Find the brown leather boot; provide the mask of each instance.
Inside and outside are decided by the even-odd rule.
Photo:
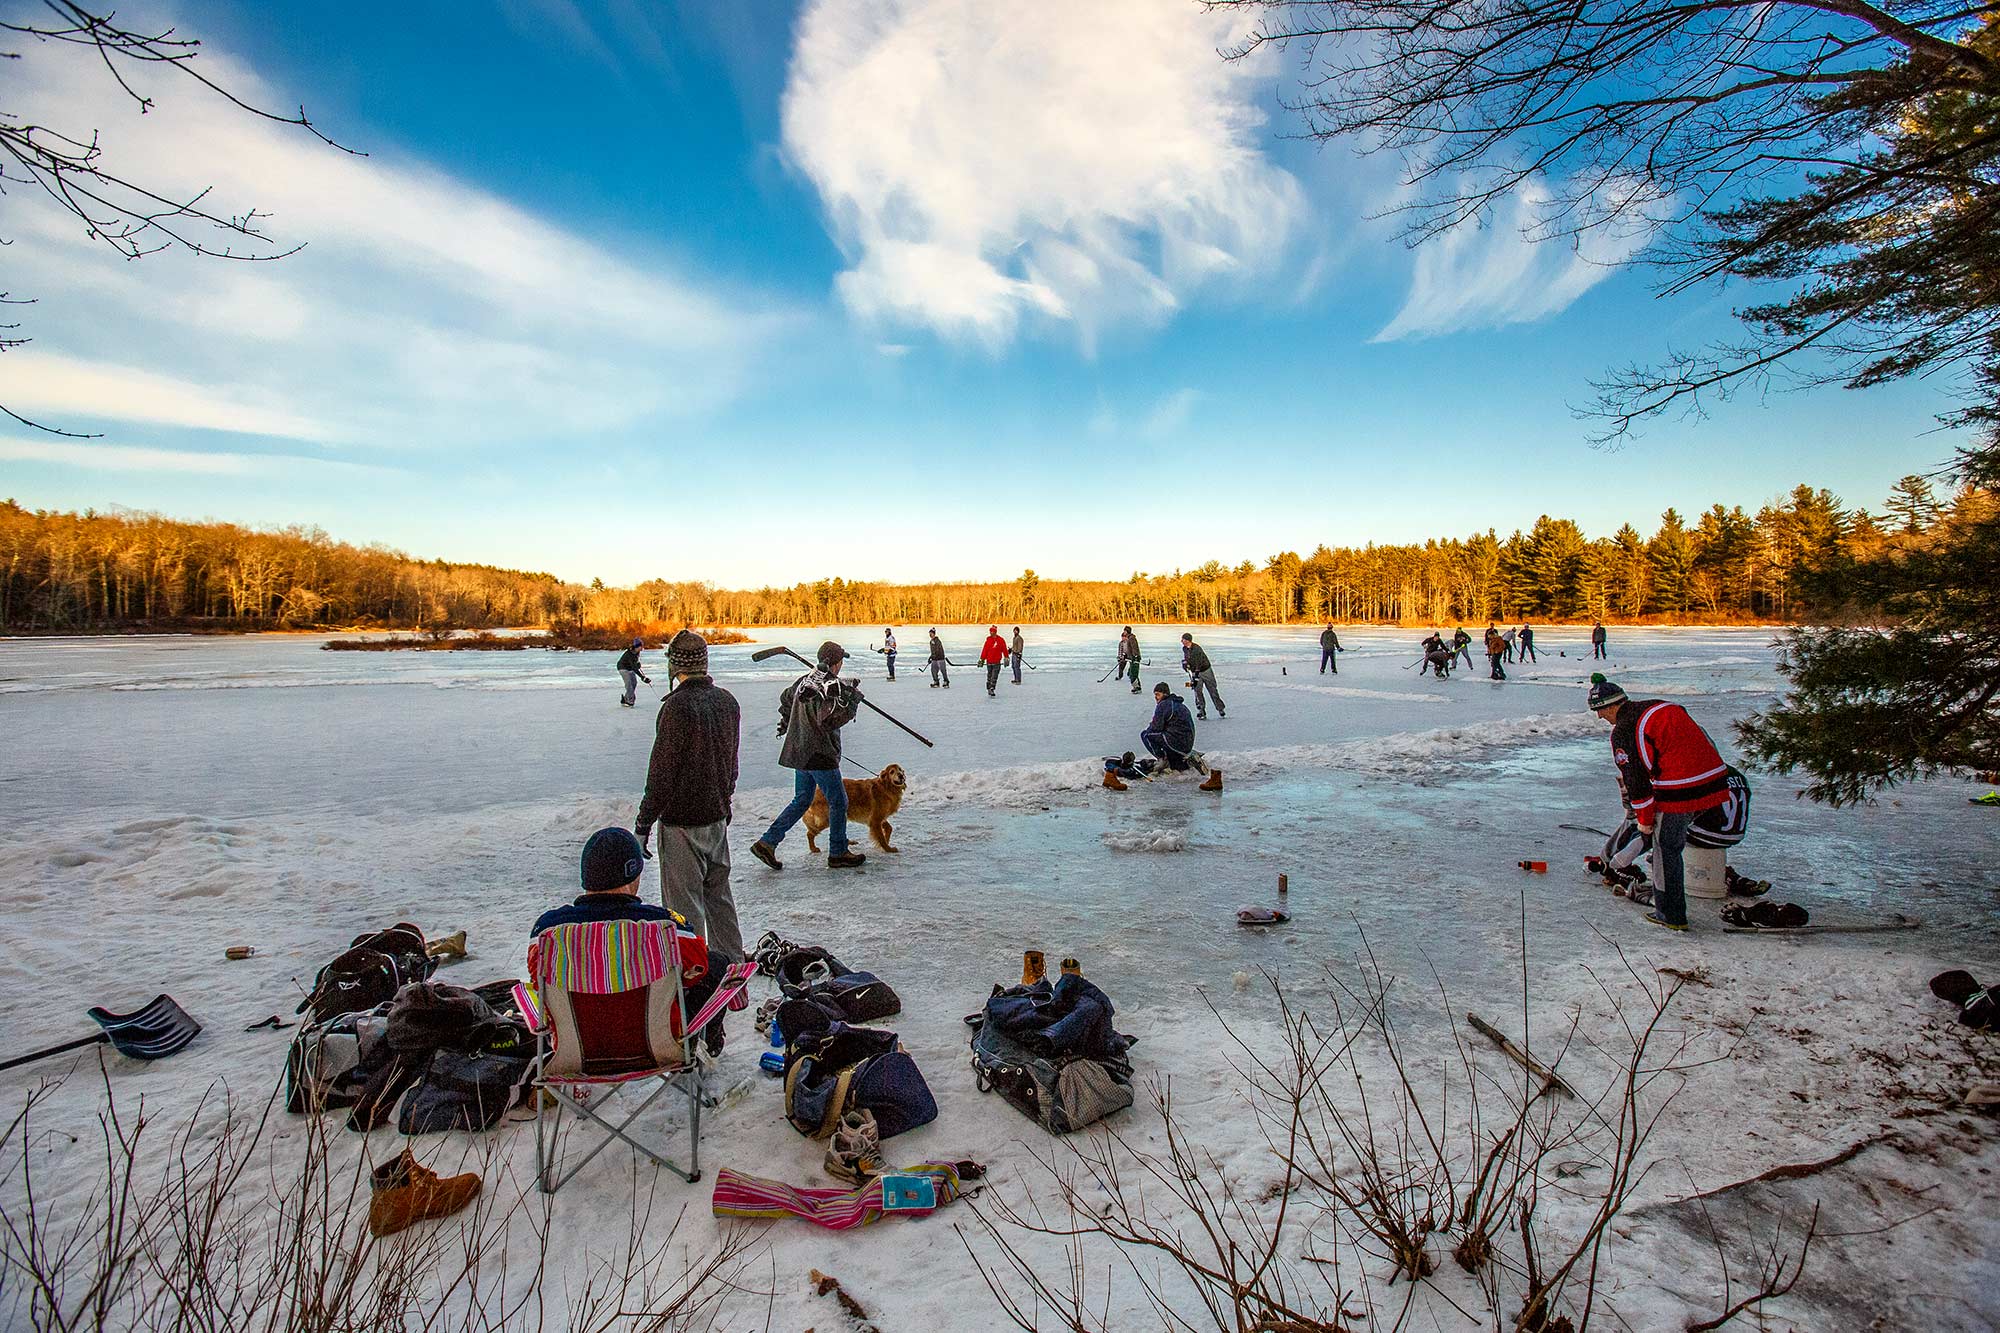
[[[1041,950],[1024,950],[1022,985],[1031,985],[1046,980],[1045,956]]]
[[[1060,963],[1061,973],[1066,976],[1081,976],[1080,965],[1076,958],[1063,958]]]
[[[1106,788],[1117,791],[1124,791],[1129,789],[1128,784],[1123,781],[1110,769],[1105,770],[1102,785]]]
[[[1221,770],[1216,768],[1211,768],[1207,778],[1203,783],[1199,785],[1199,790],[1208,791],[1221,791],[1223,787],[1223,778]]]
[[[369,1229],[378,1238],[394,1234],[422,1220],[447,1216],[465,1207],[481,1191],[481,1177],[474,1172],[443,1179],[417,1163],[407,1147],[398,1157],[377,1167],[372,1174],[373,1191],[369,1212]]]

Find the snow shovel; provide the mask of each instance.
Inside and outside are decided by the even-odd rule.
[[[933,742],[863,697],[859,702],[928,747],[933,747]],[[779,654],[790,656],[810,669],[816,665],[787,647],[779,646],[752,652],[751,661],[761,662]]]
[[[185,1048],[201,1030],[201,1025],[166,994],[161,994],[136,1012],[118,1015],[98,1006],[88,1010],[88,1016],[100,1026],[101,1032],[1,1062],[0,1071],[82,1047],[109,1041],[122,1055],[149,1061],[175,1054]]]

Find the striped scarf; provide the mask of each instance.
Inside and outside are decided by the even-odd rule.
[[[885,1215],[881,1176],[856,1189],[797,1187],[723,1167],[718,1173],[711,1198],[714,1216],[775,1219],[793,1215],[830,1230],[845,1230],[870,1225]],[[938,1208],[967,1193],[966,1181],[985,1173],[971,1162],[925,1162],[893,1172],[889,1175],[930,1175],[934,1180]],[[935,1209],[898,1209],[908,1216],[925,1216]]]

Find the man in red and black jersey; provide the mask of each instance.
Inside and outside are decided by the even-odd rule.
[[[1632,700],[1615,684],[1596,674],[1587,696],[1590,709],[1612,725],[1612,750],[1630,806],[1641,833],[1653,836],[1663,883],[1656,886],[1655,907],[1646,920],[1676,930],[1687,930],[1684,859],[1689,830],[1699,815],[1723,805],[1729,798],[1728,776],[1731,771],[1706,733],[1681,706],[1661,700]]]

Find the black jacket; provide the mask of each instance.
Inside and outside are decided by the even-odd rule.
[[[1321,633],[1320,642],[1323,650],[1335,651],[1339,650],[1340,646],[1337,635],[1333,629],[1327,628]]]
[[[783,691],[780,698],[780,732],[784,739],[779,760],[782,766],[798,770],[830,770],[839,768],[841,756],[839,729],[856,716],[861,697],[857,684],[843,678],[826,676],[816,670],[801,677]]]
[[[1183,647],[1182,661],[1184,669],[1191,675],[1196,675],[1211,669],[1210,659],[1199,644],[1190,642]]]
[[[615,668],[620,671],[626,671],[641,672],[640,655],[640,650],[636,648],[628,648],[619,658]]]
[[[740,708],[733,696],[705,675],[689,677],[670,693],[660,707],[644,795],[639,808],[637,827],[649,830],[656,822],[670,826],[689,827],[729,820],[738,771]]]
[[[946,659],[946,652],[940,639],[933,634],[929,639],[928,660],[935,661]]]

